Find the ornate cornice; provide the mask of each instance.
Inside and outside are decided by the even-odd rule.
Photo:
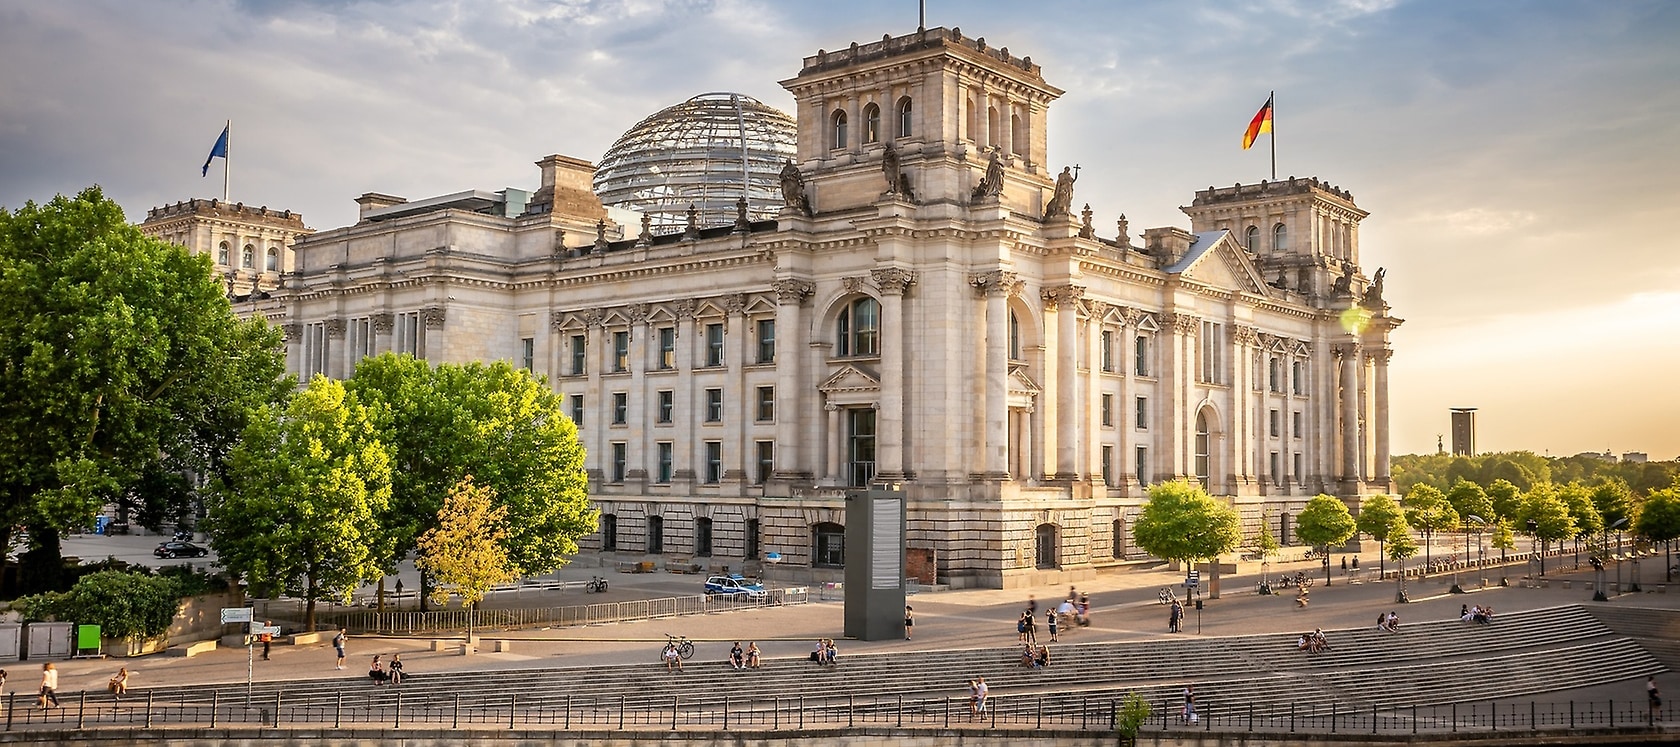
[[[678,318],[684,320],[688,320],[693,318],[698,305],[698,300],[691,298],[677,299],[673,304],[674,312]]]
[[[897,268],[890,267],[872,270],[872,276],[876,284],[884,295],[903,295],[916,280],[915,272]]]
[[[582,313],[582,318],[587,327],[596,328],[604,328],[605,324],[606,313],[605,309],[599,308],[585,309]]]
[[[625,316],[629,319],[632,324],[640,324],[646,322],[651,311],[651,305],[647,303],[636,303],[625,306]]]

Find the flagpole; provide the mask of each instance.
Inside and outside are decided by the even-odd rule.
[[[1271,180],[1275,182],[1277,180],[1276,161],[1276,131],[1277,127],[1276,122],[1275,89],[1268,98],[1271,103],[1271,132],[1272,136],[1271,143]]]
[[[229,118],[225,125],[225,131],[228,135],[224,157],[224,186],[223,203],[229,202],[229,165],[231,161],[231,121]]]

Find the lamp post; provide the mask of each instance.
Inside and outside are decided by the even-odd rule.
[[[1538,547],[1538,522],[1534,519],[1527,519],[1526,526],[1531,535],[1531,549],[1534,553],[1534,559],[1530,561],[1532,566],[1537,560],[1539,569],[1538,575],[1544,576],[1544,559]]]

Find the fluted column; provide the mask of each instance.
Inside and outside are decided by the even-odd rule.
[[[827,432],[826,467],[823,477],[832,484],[844,484],[845,480],[841,479],[842,459],[842,445],[843,437],[841,417],[841,408],[836,404],[831,402],[825,404],[824,408],[826,413]]]
[[[1340,364],[1340,381],[1339,400],[1342,424],[1341,441],[1341,477],[1345,485],[1353,490],[1359,479],[1359,396],[1358,383],[1360,351],[1357,344],[1349,343],[1336,346],[1335,353]]]
[[[984,387],[985,395],[983,432],[984,436],[981,470],[986,479],[1008,479],[1008,420],[1007,385],[1009,345],[1007,297],[1016,290],[1019,282],[1013,272],[989,271],[971,277],[971,283],[983,295],[986,325]]]
[[[1047,307],[1055,309],[1057,316],[1057,338],[1055,364],[1056,411],[1055,415],[1057,435],[1055,480],[1077,480],[1079,475],[1077,460],[1080,430],[1077,371],[1077,304],[1084,291],[1084,287],[1067,285],[1043,289],[1040,294]]]
[[[1091,482],[1101,484],[1104,480],[1101,457],[1103,431],[1100,411],[1102,375],[1101,340],[1108,304],[1094,300],[1086,300],[1087,317],[1086,324],[1086,342],[1087,376],[1084,389],[1086,405],[1082,420],[1087,436],[1084,442],[1084,455],[1085,473]],[[1125,403],[1115,402],[1112,415],[1116,433],[1124,423]],[[1110,465],[1110,469],[1117,469],[1119,465]]]
[[[701,339],[696,333],[694,313],[698,305],[696,299],[679,299],[675,305],[677,319],[675,327],[676,341],[675,364],[679,373],[673,396],[674,421],[679,424],[681,437],[674,447],[673,482],[693,485],[696,475],[695,467],[702,459],[697,455],[700,415],[695,405],[695,381],[693,361],[695,346]]]
[[[390,352],[392,348],[392,335],[394,327],[394,314],[390,312],[375,313],[371,318],[371,324],[374,337],[374,355]]]
[[[1264,380],[1267,374],[1256,370],[1255,360],[1259,345],[1259,331],[1253,326],[1237,325],[1232,336],[1232,359],[1234,366],[1232,390],[1231,424],[1229,428],[1231,447],[1229,451],[1233,456],[1232,473],[1238,486],[1250,485],[1266,463],[1266,455],[1262,453],[1264,440],[1256,437],[1258,431],[1252,423],[1262,415],[1256,407],[1257,401],[1253,393],[1254,378],[1258,375]],[[1263,492],[1265,482],[1262,478],[1259,482]]]
[[[776,355],[778,398],[791,404],[801,401],[803,394],[800,390],[801,366],[806,351],[799,349],[799,343],[807,338],[802,323],[802,306],[804,299],[814,291],[814,285],[808,281],[791,279],[776,280],[772,285],[778,299],[776,326],[778,337],[789,342],[787,354]],[[794,480],[801,477],[803,464],[799,446],[799,417],[777,417],[774,478],[782,480]]]
[[[647,347],[649,332],[646,324],[651,307],[643,302],[628,306],[625,313],[629,320],[630,345],[629,354],[630,381],[627,414],[629,449],[626,482],[641,482],[644,489],[649,479],[648,463],[652,452],[651,433],[647,419],[647,404],[651,398],[647,385],[646,373],[648,358]]]
[[[330,378],[341,380],[347,377],[347,372],[349,368],[349,346],[344,343],[347,326],[345,318],[333,318],[325,320],[324,324],[328,341],[327,374]]]
[[[603,390],[602,371],[606,364],[605,357],[607,346],[604,326],[605,310],[596,308],[583,311],[583,317],[587,331],[585,369],[588,379],[584,405],[586,410],[594,412],[585,415],[584,431],[588,435],[586,455],[586,468],[591,458],[594,464],[588,470],[597,483],[606,482],[610,477],[609,429],[611,406],[611,395]]]
[[[1392,349],[1380,349],[1372,353],[1375,367],[1373,396],[1375,401],[1375,410],[1374,421],[1371,425],[1374,432],[1375,454],[1375,480],[1388,490],[1391,480],[1389,416],[1388,364],[1393,353]]]
[[[743,446],[744,422],[751,418],[754,404],[745,384],[746,332],[744,312],[746,301],[745,294],[735,294],[723,298],[723,304],[727,314],[724,350],[724,360],[726,371],[724,382],[724,430],[721,481],[738,486],[745,483],[748,474],[745,468],[746,450]],[[792,389],[784,390],[778,381],[777,388],[777,399],[784,397],[783,390],[792,393]],[[701,438],[695,448],[704,450],[704,442]],[[795,419],[790,412],[786,419]]]
[[[877,474],[881,479],[896,481],[905,477],[904,435],[905,431],[904,402],[904,387],[905,347],[907,343],[904,295],[915,280],[914,272],[890,267],[872,271],[873,278],[881,291],[882,310],[881,331],[880,403],[877,425]]]

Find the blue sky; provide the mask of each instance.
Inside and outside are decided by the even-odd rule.
[[[1568,454],[1589,450],[1646,451],[1663,460],[1680,454],[1680,240],[1670,223],[1680,212],[1680,3],[1350,0],[930,2],[929,26],[954,26],[1040,63],[1047,81],[1068,91],[1050,110],[1050,161],[1083,166],[1076,202],[1090,202],[1102,227],[1126,212],[1133,229],[1189,223],[1178,210],[1198,189],[1266,178],[1268,142],[1241,152],[1240,132],[1271,89],[1277,91],[1278,175],[1316,176],[1350,190],[1370,216],[1361,233],[1364,268],[1388,267],[1387,298],[1407,324],[1395,335],[1393,428],[1396,452],[1432,451],[1452,406],[1480,406],[1480,447]],[[220,193],[220,182],[197,171],[226,118],[234,120],[233,199],[301,212],[313,228],[332,228],[354,220],[354,196],[373,190],[417,199],[467,188],[534,187],[534,160],[553,152],[596,160],[621,132],[649,113],[704,91],[739,91],[788,110],[792,100],[776,83],[797,74],[801,56],[914,30],[915,1],[639,0],[564,2],[186,0],[182,2],[0,0],[0,205],[14,206],[98,182],[138,220],[149,206]]]

